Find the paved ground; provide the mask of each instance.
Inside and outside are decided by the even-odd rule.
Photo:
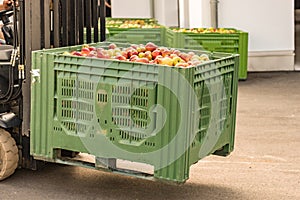
[[[190,178],[186,184],[179,186],[115,175],[82,168],[50,164],[42,170],[38,171],[19,170],[10,178],[0,183],[0,200],[37,199],[62,199],[66,200],[71,199],[175,199],[266,199],[274,200],[285,199],[300,199],[300,77],[300,73],[268,73],[250,74],[247,81],[239,82],[238,105],[236,139],[236,147],[234,152],[227,158],[213,156],[204,159],[191,168]]]

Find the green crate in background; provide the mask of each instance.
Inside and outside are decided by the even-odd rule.
[[[164,45],[165,37],[165,30],[167,30],[163,27],[159,28],[123,28],[109,27],[107,28],[106,29],[106,41],[121,43],[126,43],[126,42],[130,43],[139,44],[145,44],[149,42],[152,42],[158,45]],[[91,42],[94,42],[94,29],[91,29]],[[87,43],[86,34],[86,28],[84,31],[84,43]]]
[[[30,152],[36,159],[54,162],[65,163],[65,160],[60,160],[57,151],[62,149],[91,154],[97,158],[120,159],[149,164],[154,166],[154,178],[179,182],[183,182],[189,178],[189,167],[205,156],[212,154],[227,155],[234,149],[238,74],[237,73],[239,59],[237,55],[222,53],[213,53],[209,54],[211,61],[189,68],[178,68],[149,64],[134,63],[121,61],[90,58],[62,55],[66,51],[80,50],[80,46],[53,49],[36,51],[32,53],[31,116],[31,147]],[[201,150],[208,148],[208,141],[218,135],[220,136],[204,155],[200,155]],[[109,43],[98,43],[93,45],[99,47],[107,47]],[[217,115],[213,114],[214,109],[218,109]],[[200,54],[208,52],[194,51]],[[112,173],[118,169],[111,168]],[[125,46],[130,44],[117,44]]]
[[[158,45],[165,45],[165,27],[158,24],[157,20],[153,18],[106,18],[106,41],[121,43],[145,44],[149,42],[152,42]],[[143,27],[133,27],[135,26],[127,27],[119,27],[127,21],[137,21],[137,20],[142,22],[146,25]],[[93,27],[91,31],[92,38],[91,42],[94,42],[93,38],[94,32],[93,34]],[[84,40],[86,44],[86,30],[84,33]],[[112,23],[117,23],[114,25],[110,24]],[[99,28],[100,26],[100,20],[99,22]],[[152,25],[154,27],[148,27]],[[100,37],[100,31],[99,33],[99,39]]]
[[[164,45],[165,39],[165,34],[166,28],[162,26],[158,27],[160,28],[125,28],[109,27],[107,28],[109,32],[109,38],[106,40],[112,42],[124,43],[129,42],[127,43],[141,44],[145,44],[149,42],[152,42],[158,45]]]
[[[168,46],[178,48],[184,48],[191,49],[204,50],[216,52],[223,52],[240,54],[239,80],[243,80],[247,79],[248,54],[248,33],[236,29],[236,33],[202,33],[180,32],[174,32],[172,28],[166,30],[165,44]]]

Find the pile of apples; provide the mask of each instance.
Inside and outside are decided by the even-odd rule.
[[[123,24],[118,27],[120,28],[160,28],[160,25],[154,24],[146,24],[142,25],[138,24]]]
[[[146,43],[148,44],[138,44],[140,45],[133,44],[125,48],[120,48],[114,43],[109,44],[108,48],[95,47],[87,45],[83,45],[80,51],[66,52],[62,54],[66,55],[81,56],[94,58],[109,59],[132,62],[145,63],[164,65],[172,67],[189,67],[196,66],[202,63],[210,60],[208,55],[204,54],[198,55],[191,51],[187,53],[178,50],[173,48],[159,47],[151,42]]]
[[[136,19],[137,20],[131,19],[133,20],[111,20],[106,22],[107,27],[111,27],[126,28],[160,28],[160,25],[156,24],[155,21],[150,20]]]
[[[231,34],[236,33],[238,32],[234,29],[217,28],[212,28],[212,27],[210,28],[199,28],[183,29],[184,28],[180,29],[173,29],[174,32],[193,33],[214,33],[227,34]]]

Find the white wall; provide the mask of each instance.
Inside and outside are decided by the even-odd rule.
[[[187,27],[192,28],[205,27],[209,27],[211,26],[210,11],[210,0],[188,0],[189,2],[189,26]]]
[[[233,27],[249,32],[249,48],[248,71],[290,71],[295,70],[294,61],[295,40],[294,31],[294,0],[221,0],[219,6],[219,25],[223,27]]]
[[[178,25],[178,4],[177,0],[154,0],[154,18],[156,18],[160,24],[162,24],[171,27],[177,27]]]
[[[183,28],[208,27],[211,27],[210,14],[210,0],[179,0],[180,16],[180,27]]]
[[[249,51],[279,51],[294,50],[294,0],[220,0],[219,7],[219,26],[224,27],[235,27],[249,32]]]
[[[151,9],[152,5],[151,0],[111,0],[112,9],[112,17],[121,18],[151,18],[152,16],[152,11]]]
[[[112,17],[129,18],[151,18],[153,17],[157,19],[159,23],[170,27],[174,26],[178,26],[178,0],[111,0],[112,8]]]

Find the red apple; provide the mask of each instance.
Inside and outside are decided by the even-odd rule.
[[[162,56],[165,57],[169,56],[171,53],[169,49],[164,49],[166,50],[162,51]]]
[[[72,54],[70,55],[80,56],[84,56],[80,53],[82,52],[74,51],[70,53]]]
[[[97,57],[99,58],[103,58],[108,59],[109,57],[110,56],[103,51],[97,51]]]
[[[188,67],[190,65],[187,63],[178,63],[174,66],[177,67]]]
[[[147,63],[149,63],[149,60],[146,58],[138,58],[134,61],[136,62]]]
[[[96,51],[96,47],[91,46],[87,48],[90,50],[91,51]]]
[[[115,59],[122,60],[127,60],[126,57],[125,57],[121,55],[117,55],[116,54]]]
[[[133,44],[132,43],[131,47],[136,50],[137,50],[138,46],[139,45]]]
[[[175,49],[172,53],[173,54],[177,54],[175,55],[179,56],[181,52],[180,51]]]
[[[152,52],[150,51],[146,51],[145,54],[145,59],[146,57],[149,61],[152,60]]]
[[[111,45],[110,43],[108,47],[109,49],[113,49],[117,48],[117,45],[115,43],[111,43]]]
[[[186,62],[188,62],[190,60],[191,56],[186,53],[182,53],[178,56]]]
[[[90,51],[90,53],[86,56],[89,57],[97,57],[97,51],[94,50]]]
[[[127,51],[128,53],[128,57],[131,57],[133,55],[138,55],[138,54],[137,50],[133,49]]]
[[[152,53],[152,57],[154,60],[157,56],[161,55],[161,52],[157,49],[153,51]]]
[[[129,59],[129,61],[133,61],[133,63],[136,59],[140,58],[136,55],[132,55]]]
[[[146,51],[151,51],[151,52],[155,50],[156,48],[157,50],[157,46],[153,43],[152,42],[148,42],[145,46]]]
[[[84,57],[85,56],[89,55],[90,52],[89,48],[86,47],[81,49],[81,53]]]
[[[189,54],[192,58],[195,54],[194,52],[188,52],[188,56]]]
[[[104,49],[102,48],[96,48],[96,50],[97,52],[102,51],[104,51]]]
[[[128,58],[128,53],[125,51],[121,51],[121,55],[125,57],[127,60]]]
[[[153,63],[160,64],[161,60],[163,57],[160,55],[156,56],[156,57],[153,61],[155,62]]]

